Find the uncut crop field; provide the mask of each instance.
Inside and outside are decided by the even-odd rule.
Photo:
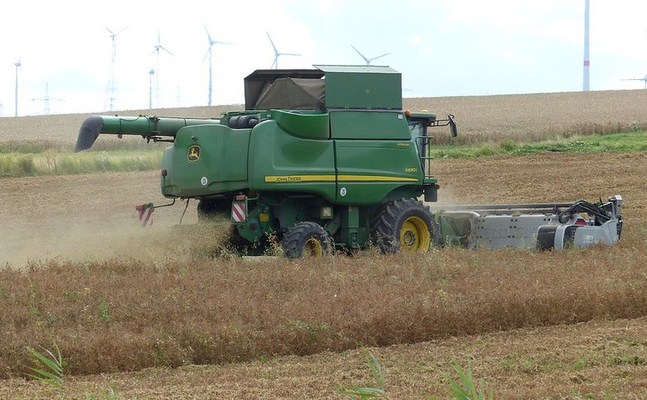
[[[508,95],[411,99],[405,99],[404,106],[414,110],[426,110],[436,113],[440,118],[453,113],[459,126],[459,141],[465,143],[488,141],[514,140],[531,141],[562,136],[583,135],[595,133],[602,134],[623,131],[641,130],[647,127],[647,113],[644,104],[647,99],[647,91],[638,90],[634,91],[612,91],[553,93],[525,95]]]
[[[647,90],[626,90],[621,91],[577,92],[459,97],[417,98],[403,100],[404,107],[413,111],[428,110],[443,118],[448,114],[454,115],[459,127],[459,141],[466,143],[510,139],[523,141],[578,134],[605,133],[636,130],[647,128],[647,112],[644,105],[647,100]],[[88,114],[38,116],[0,119],[0,143],[19,141],[48,141],[71,148],[76,139],[78,128]],[[117,114],[136,116],[141,114],[148,115],[192,117],[198,118],[217,117],[224,111],[240,109],[238,105],[173,109],[121,111]],[[441,135],[437,135],[439,141],[448,140]],[[113,137],[106,137],[101,140],[118,140]]]
[[[371,251],[352,257],[339,255],[314,262],[284,260],[280,258],[242,259],[217,248],[223,236],[222,226],[195,227],[195,204],[181,205],[155,210],[153,227],[140,229],[133,205],[144,202],[166,203],[159,193],[157,171],[116,172],[0,179],[2,238],[0,250],[0,398],[94,398],[112,388],[121,398],[349,398],[336,392],[341,385],[375,385],[364,358],[363,345],[381,361],[388,398],[450,398],[445,373],[455,377],[452,361],[471,365],[474,375],[493,389],[496,398],[519,399],[542,398],[647,398],[647,373],[647,195],[644,189],[647,152],[544,154],[434,160],[435,171],[441,185],[440,202],[446,204],[593,201],[620,193],[625,200],[623,237],[619,245],[556,253],[519,250],[477,251],[438,249],[423,255],[382,255]],[[405,99],[405,108],[455,114],[462,143],[538,140],[560,136],[640,131],[647,127],[646,91],[626,91],[475,97]],[[62,149],[72,148],[83,115],[0,118],[0,144],[22,141],[49,141]],[[52,349],[55,342],[67,363],[64,387],[57,388],[24,378],[34,361],[26,346]],[[226,108],[155,110],[158,115],[207,117],[217,115]]]

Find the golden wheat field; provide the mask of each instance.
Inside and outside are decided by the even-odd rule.
[[[470,363],[475,378],[484,380],[496,399],[647,399],[647,217],[646,152],[609,152],[434,160],[434,167],[441,186],[440,203],[449,204],[593,201],[620,193],[625,201],[623,238],[616,247],[566,251],[559,253],[514,250],[486,251],[439,249],[423,255],[382,255],[372,252],[353,257],[337,256],[312,262],[267,258],[248,260],[225,254],[215,258],[204,252],[222,236],[221,229],[195,229],[195,204],[190,204],[182,218],[184,204],[155,210],[153,227],[140,228],[134,206],[143,202],[163,203],[155,171],[0,179],[2,238],[0,247],[0,339],[0,398],[96,398],[112,387],[120,398],[270,399],[285,398],[349,398],[336,392],[341,385],[374,386],[361,346],[376,356],[383,369],[386,395],[392,399],[450,398],[445,373],[456,378],[451,362]],[[639,130],[647,127],[646,90],[501,96],[405,99],[405,108],[455,115],[462,143],[505,140],[531,141],[551,137]],[[86,114],[0,119],[0,142],[48,140],[69,149]],[[25,346],[51,347],[56,342],[67,362],[65,384],[59,389],[24,377],[34,363]],[[156,110],[157,115],[206,117],[237,107],[205,107],[192,109]]]
[[[647,101],[647,90],[625,90],[620,91],[572,92],[555,93],[456,97],[421,98],[404,99],[403,106],[413,111],[424,110],[436,113],[440,118],[450,114],[454,115],[459,126],[460,141],[464,143],[508,139],[534,140],[549,137],[593,133],[608,133],[622,130],[641,129],[647,127],[647,115],[643,104]],[[75,142],[77,129],[88,114],[38,116],[15,118],[3,118],[0,142],[46,140],[70,146]],[[217,117],[224,111],[241,109],[240,105],[152,110],[131,110],[118,113],[124,115],[154,114],[159,116],[206,117]]]

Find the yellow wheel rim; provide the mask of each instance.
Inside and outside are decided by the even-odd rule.
[[[303,256],[306,257],[311,257],[318,258],[323,256],[323,247],[320,241],[315,238],[310,238],[304,243]]]
[[[431,234],[424,220],[418,217],[412,216],[405,220],[400,231],[400,249],[405,251],[416,252],[424,252],[429,249],[431,242]]]

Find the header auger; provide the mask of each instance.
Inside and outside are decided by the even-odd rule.
[[[439,184],[431,169],[431,128],[448,125],[456,136],[456,125],[451,115],[443,120],[428,112],[411,113],[402,109],[401,74],[390,67],[318,65],[313,70],[258,70],[245,78],[245,110],[224,113],[220,119],[91,116],[82,125],[76,147],[77,151],[90,148],[99,134],[138,135],[145,139],[173,143],[164,150],[161,171],[161,192],[166,198],[198,199],[198,218],[208,220],[214,216],[223,216],[232,222],[235,243],[262,251],[270,235],[279,239],[288,257],[319,256],[338,248],[350,250],[365,248],[373,244],[386,252],[405,251],[426,251],[435,246],[454,244],[470,247],[503,247],[562,248],[569,245],[586,246],[601,242],[612,245],[620,238],[622,198],[617,195],[604,204],[580,203],[552,205],[502,205],[496,213],[488,206],[432,212],[425,202],[436,202]]]

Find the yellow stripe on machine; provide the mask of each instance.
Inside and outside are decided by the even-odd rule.
[[[335,182],[335,175],[286,175],[284,176],[265,176],[264,180],[266,184],[267,183],[289,183],[312,182]]]
[[[285,175],[283,176],[265,176],[264,181],[267,183],[291,183],[314,182],[335,182],[335,180],[342,182],[418,182],[420,179],[414,178],[387,176],[355,175],[340,175],[336,177],[335,175]]]
[[[383,182],[417,182],[420,180],[416,178],[412,178],[389,176],[381,176],[359,175],[339,175],[337,178],[338,181],[345,182],[357,181],[364,182],[370,182],[374,181]]]

